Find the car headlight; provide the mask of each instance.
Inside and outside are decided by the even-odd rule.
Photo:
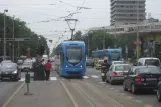
[[[16,70],[12,73],[15,74],[17,73],[17,70]]]

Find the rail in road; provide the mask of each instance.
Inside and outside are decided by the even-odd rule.
[[[54,93],[57,93],[59,96],[60,94],[59,99],[66,99],[71,107],[73,106],[74,107],[160,107],[161,105],[161,103],[157,102],[155,93],[148,94],[144,93],[146,94],[133,95],[133,94],[129,92],[125,92],[124,93],[122,84],[111,85],[107,83],[101,81],[101,72],[92,68],[87,68],[86,78],[82,79],[68,79],[59,77],[59,76],[56,72],[52,72],[51,78],[52,79],[46,83],[48,84],[46,84],[44,80],[45,85],[48,85],[49,83],[56,88],[53,89]],[[58,104],[59,106],[64,105],[63,102],[52,102]],[[14,102],[18,100],[14,99],[14,97],[12,102]],[[47,93],[47,92],[45,93],[49,95],[53,93]],[[62,92],[58,91],[60,90],[64,92]],[[54,98],[54,96],[50,97],[53,98]],[[19,107],[17,104],[16,107]],[[43,92],[42,95],[39,96],[43,96]],[[14,107],[11,103],[10,105],[11,105]],[[9,107],[11,106],[7,106],[5,107]],[[66,95],[64,94],[65,92],[66,94]]]

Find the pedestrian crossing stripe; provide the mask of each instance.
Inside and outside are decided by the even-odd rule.
[[[50,80],[53,81],[57,80],[57,77],[50,77]],[[20,81],[25,81],[25,77],[24,77],[19,80]]]
[[[50,77],[50,80],[57,80],[57,78],[55,77]]]

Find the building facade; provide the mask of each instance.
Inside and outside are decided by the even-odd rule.
[[[139,23],[140,22],[141,22],[146,19],[145,6],[146,6],[145,4],[146,0],[111,0],[111,26],[113,25],[117,25],[132,24],[137,24],[137,18]]]

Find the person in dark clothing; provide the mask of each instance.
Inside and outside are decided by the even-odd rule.
[[[50,72],[52,68],[52,66],[50,60],[48,60],[48,61],[45,65],[45,69],[46,77],[46,81],[48,81],[50,76]]]
[[[101,65],[104,66],[105,66],[108,71],[110,67],[110,64],[109,64],[107,59],[105,59],[103,64]]]
[[[44,67],[39,59],[37,58],[36,62],[33,63],[33,64],[34,78],[32,79],[37,80],[44,80],[45,79],[44,68]]]

